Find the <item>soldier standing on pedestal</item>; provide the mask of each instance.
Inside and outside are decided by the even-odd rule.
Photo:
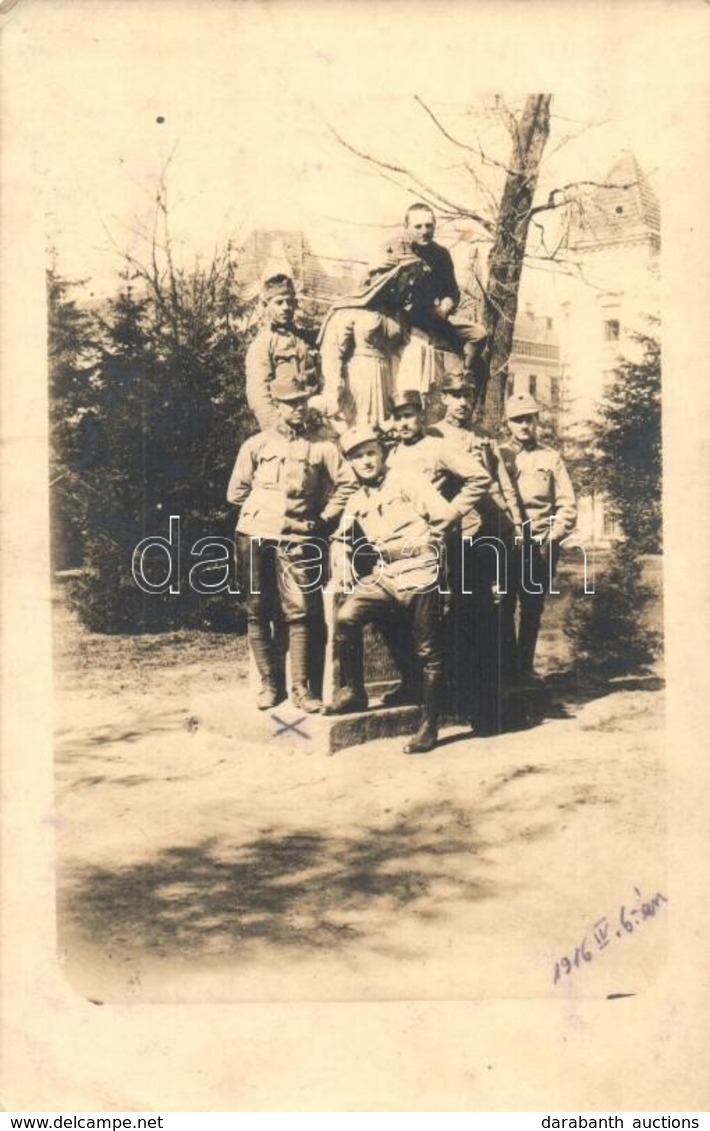
[[[304,422],[309,392],[295,378],[278,376],[269,387],[277,415],[277,425],[248,438],[239,451],[227,492],[228,500],[239,508],[236,540],[238,579],[246,598],[249,643],[261,680],[257,706],[266,710],[280,701],[277,636],[280,624],[287,623],[292,682],[291,698],[294,705],[312,713],[323,707],[315,691],[312,672],[321,666],[325,639],[322,594],[327,566],[324,540],[336,526],[349,495],[357,488],[353,477],[334,443],[310,438]]]
[[[552,580],[560,553],[560,543],[575,527],[577,512],[574,490],[560,453],[537,441],[539,407],[532,395],[520,394],[507,399],[506,415],[512,440],[501,447],[502,457],[517,492],[524,521],[523,537],[516,540],[513,569],[509,570],[507,592],[503,598],[505,653],[509,658],[509,679],[520,686],[535,685],[534,658],[546,591]],[[519,605],[519,626],[516,634],[515,613]]]
[[[359,530],[377,557],[376,568],[357,582],[336,613],[335,637],[340,659],[341,686],[329,711],[336,714],[365,709],[368,699],[362,679],[360,638],[363,626],[372,622],[383,634],[399,660],[403,654],[413,654],[422,668],[422,718],[420,728],[405,746],[405,753],[424,753],[436,746],[443,676],[441,566],[444,533],[457,519],[458,513],[422,475],[412,470],[402,473],[387,467],[382,439],[370,428],[356,428],[344,433],[339,442],[361,486],[347,502],[347,509],[335,537],[333,552],[333,576],[336,581],[345,575],[343,558],[348,543]]]
[[[479,532],[482,523],[478,507],[495,485],[483,461],[481,449],[476,446],[466,447],[460,443],[449,443],[440,436],[425,432],[424,409],[418,392],[407,390],[395,396],[392,406],[396,444],[387,457],[388,466],[406,475],[412,472],[423,474],[456,510],[458,523],[448,536],[449,556],[453,558],[448,564],[448,581],[456,587],[461,585],[461,538],[475,538]],[[417,689],[411,687],[412,665],[404,655],[401,668],[403,679],[402,688],[388,698],[398,697],[404,702]],[[456,606],[456,592],[452,603]]]
[[[271,385],[277,376],[297,380],[303,384],[309,396],[318,393],[318,383],[315,359],[316,353],[305,332],[296,327],[294,319],[298,304],[293,280],[285,274],[278,274],[264,281],[261,291],[263,325],[249,347],[245,360],[247,400],[261,430],[276,427],[279,417]]]

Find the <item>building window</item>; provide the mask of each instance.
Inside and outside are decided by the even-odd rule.
[[[620,324],[618,320],[614,319],[610,319],[605,321],[603,325],[604,331],[604,340],[609,342],[612,341],[618,341],[620,333]]]
[[[550,379],[550,400],[552,409],[558,411],[561,406],[561,400],[560,379],[553,375]]]
[[[514,379],[512,376],[508,376],[506,383],[506,397],[512,397],[514,390]]]
[[[535,396],[537,392],[537,375],[529,375],[529,391],[530,395]]]

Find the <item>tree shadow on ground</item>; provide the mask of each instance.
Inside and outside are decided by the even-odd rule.
[[[59,765],[88,757],[104,757],[103,748],[123,743],[132,744],[143,740],[149,736],[156,736],[168,734],[185,726],[185,710],[147,711],[142,714],[136,712],[134,716],[134,725],[127,729],[124,724],[118,723],[112,725],[98,726],[94,723],[89,724],[80,729],[76,726],[60,729],[56,736],[56,758]]]
[[[311,829],[291,830],[274,827],[245,844],[217,837],[160,851],[154,858],[128,867],[86,868],[73,876],[59,913],[64,924],[74,923],[85,938],[110,949],[148,951],[163,956],[229,953],[231,959],[247,961],[266,946],[274,952],[306,953],[347,946],[363,938],[373,942],[405,915],[421,922],[445,916],[456,902],[488,899],[498,894],[486,874],[469,811],[448,802],[417,805],[388,824],[366,827],[345,835]],[[527,825],[521,836],[545,835],[545,828]]]
[[[533,726],[547,719],[573,719],[580,709],[588,704],[621,692],[658,692],[666,686],[663,678],[654,673],[639,673],[622,676],[606,677],[599,673],[591,673],[580,666],[572,666],[548,674],[538,688],[523,692],[511,697],[511,717],[520,723],[510,729],[523,729],[527,726]]]

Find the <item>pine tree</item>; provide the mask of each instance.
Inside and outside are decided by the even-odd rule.
[[[565,453],[579,489],[603,492],[611,515],[620,522],[623,539],[615,544],[607,568],[598,576],[595,594],[578,598],[565,617],[564,630],[574,647],[576,659],[588,673],[610,676],[647,670],[660,651],[662,638],[649,624],[648,609],[654,592],[643,580],[644,554],[660,551],[662,527],[661,501],[662,479],[660,346],[651,335],[638,335],[636,339],[642,351],[639,360],[620,360],[587,439],[570,442]]]
[[[51,493],[52,557],[55,568],[77,567],[82,561],[82,533],[86,520],[81,485],[94,462],[97,440],[96,416],[91,407],[98,372],[97,327],[94,317],[73,293],[80,293],[84,283],[70,281],[59,274],[53,261],[47,272],[50,474]]]
[[[642,579],[643,561],[631,542],[616,543],[606,569],[598,576],[594,594],[580,596],[570,606],[564,622],[564,631],[573,644],[577,663],[586,675],[609,677],[647,671],[656,658],[661,646],[661,635],[649,625],[648,608],[654,592]]]
[[[600,407],[599,417],[594,426],[592,440],[595,456],[598,489],[606,494],[611,515],[619,522],[624,535],[640,553],[656,553],[660,549],[662,537],[661,497],[662,493],[661,367],[660,346],[657,339],[649,335],[635,335],[642,354],[639,360],[626,359],[619,362],[608,390]]]
[[[96,338],[100,363],[89,386],[86,412],[93,421],[96,441],[90,467],[76,485],[83,521],[84,571],[71,596],[83,622],[94,631],[155,631],[186,626],[234,628],[237,615],[236,598],[227,592],[211,596],[195,592],[189,581],[189,571],[198,561],[189,552],[198,538],[220,538],[226,553],[234,532],[225,498],[226,484],[239,445],[254,428],[244,392],[244,358],[247,342],[245,310],[237,281],[235,256],[230,245],[207,264],[197,262],[191,269],[175,267],[171,258],[142,269],[132,260],[127,263],[120,292],[102,310]],[[145,593],[136,582],[132,569],[135,548],[146,536],[168,537],[170,515],[180,516],[180,593]],[[156,582],[166,576],[166,557],[158,552],[143,559],[147,578]]]

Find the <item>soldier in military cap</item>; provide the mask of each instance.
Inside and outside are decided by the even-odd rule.
[[[427,433],[425,426],[424,409],[420,394],[413,390],[405,390],[396,394],[392,401],[393,433],[395,444],[387,458],[388,466],[404,473],[415,471],[422,473],[454,506],[461,522],[461,532],[468,537],[476,533],[480,526],[480,517],[477,506],[493,487],[491,477],[483,462],[480,450],[466,450],[463,445],[446,443],[442,437]]]
[[[504,631],[511,678],[521,686],[535,682],[534,658],[546,591],[554,574],[560,551],[560,542],[575,528],[577,512],[574,490],[561,454],[537,439],[540,406],[530,394],[516,394],[506,402],[506,415],[511,438],[501,449],[502,457],[516,490],[524,523],[523,536],[517,543],[513,561],[514,567],[508,571],[507,593],[503,597]],[[515,622],[516,609],[520,612],[517,633]]]
[[[240,447],[226,496],[238,509],[236,542],[238,575],[246,600],[249,644],[262,682],[257,706],[265,710],[279,702],[277,639],[279,626],[284,622],[288,625],[293,704],[312,713],[322,709],[313,685],[324,645],[324,630],[321,581],[325,581],[324,540],[336,526],[348,497],[357,488],[354,478],[333,442],[311,439],[305,424],[308,389],[292,376],[279,376],[271,383],[270,392],[278,419],[276,425],[251,437]]]
[[[477,392],[474,385],[466,372],[455,372],[444,375],[441,386],[441,398],[445,413],[444,417],[428,429],[428,434],[446,440],[449,447],[459,447],[468,453],[475,453],[480,456],[492,480],[488,493],[478,504],[479,512],[483,513],[485,504],[492,502],[496,509],[492,517],[492,524],[497,526],[498,514],[505,524],[522,525],[522,520],[516,493],[502,460],[498,443],[473,423]]]
[[[440,438],[449,450],[459,450],[473,455],[483,463],[491,478],[490,491],[476,503],[481,525],[474,539],[457,539],[457,544],[451,546],[450,567],[453,606],[450,630],[452,638],[451,656],[453,693],[457,712],[468,712],[474,731],[481,736],[498,733],[504,725],[499,664],[500,640],[498,589],[506,577],[506,565],[513,553],[515,535],[522,530],[522,518],[516,493],[502,459],[499,444],[474,425],[475,389],[467,373],[455,372],[445,375],[441,388],[441,397],[445,412],[443,419],[429,429],[429,434]]]
[[[360,665],[360,636],[363,625],[373,623],[382,632],[399,665],[407,664],[407,657],[415,657],[421,671],[422,720],[418,730],[405,746],[405,752],[413,754],[430,751],[437,743],[443,672],[441,598],[441,561],[444,534],[459,515],[422,474],[412,470],[401,472],[386,466],[383,442],[372,428],[355,428],[343,434],[340,444],[361,486],[349,500],[333,544],[333,578],[343,577],[346,547],[359,532],[377,556],[377,565],[368,575],[358,578],[336,614],[336,639],[340,660],[341,687],[336,695],[330,712],[343,713],[366,708],[367,700]]]
[[[296,327],[294,319],[298,304],[293,280],[285,274],[276,274],[262,283],[261,296],[263,325],[249,347],[246,357],[246,392],[249,406],[256,417],[261,430],[277,426],[279,416],[271,386],[276,377],[292,378],[303,383],[311,395],[318,392],[318,380],[315,360],[316,352],[307,334]]]

